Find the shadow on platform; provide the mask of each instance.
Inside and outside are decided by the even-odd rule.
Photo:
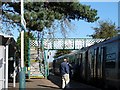
[[[53,83],[59,87],[61,87],[61,83],[62,81],[60,77],[50,74],[48,77],[48,81],[49,80]]]
[[[60,89],[61,88],[49,86],[43,85],[36,85],[39,86],[50,88],[56,89]]]

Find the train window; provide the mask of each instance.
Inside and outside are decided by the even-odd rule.
[[[110,62],[105,62],[105,67],[108,68],[115,68],[115,61],[108,61]]]
[[[108,68],[115,68],[115,63],[116,57],[116,53],[109,53],[111,54],[107,54],[106,57],[105,67]]]
[[[115,61],[108,61],[110,62],[105,62],[105,68],[115,68]]]
[[[94,55],[92,55],[91,60],[92,61],[91,64],[92,68],[91,66],[92,70],[94,67]]]

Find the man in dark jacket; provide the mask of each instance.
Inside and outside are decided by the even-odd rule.
[[[69,66],[66,58],[65,57],[64,62],[62,62],[60,67],[60,71],[62,78],[62,88],[65,88],[66,85],[67,87],[70,80],[69,77]]]

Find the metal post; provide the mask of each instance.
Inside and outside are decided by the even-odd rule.
[[[19,82],[20,85],[19,86],[20,90],[23,90],[21,89],[25,88],[25,78],[24,65],[24,31],[22,31],[21,34],[21,70],[19,75],[20,77],[20,84]]]
[[[63,40],[63,49],[65,49],[65,37]]]
[[[42,36],[41,39],[41,51],[42,53],[41,52],[42,58],[42,62],[44,62],[44,58],[43,45],[43,34],[40,36]],[[42,72],[42,65],[40,69],[41,69]],[[45,70],[45,67],[44,68]],[[44,73],[45,73],[45,72],[44,71]]]
[[[47,69],[46,64],[47,66],[46,57],[46,53],[44,49],[44,65],[45,69],[44,67],[45,78],[47,79]]]
[[[14,65],[13,63],[14,67],[14,71],[13,76],[14,74],[13,83],[13,87],[15,87],[16,77],[16,69],[15,65],[16,67],[15,56],[14,59]],[[15,53],[16,53],[16,52],[15,51]]]
[[[84,47],[86,47],[86,39],[84,39]]]
[[[75,46],[75,37],[74,40],[74,49],[76,49]]]
[[[21,36],[21,68],[25,67],[24,66],[24,31],[22,27]],[[23,8],[23,0],[21,0],[21,24],[23,24],[23,13],[24,15]]]
[[[25,25],[24,24],[24,19],[23,21],[24,17],[24,7],[23,0],[21,0],[21,24],[23,27],[22,26],[21,37],[21,70],[19,76],[20,80],[19,81],[19,86],[20,90],[26,89],[25,88],[25,78],[24,65],[24,32],[23,28],[26,29]]]
[[[46,73],[46,59],[44,47],[43,42],[43,35],[42,38],[42,51],[44,63],[44,74],[45,78],[47,78]],[[43,32],[43,34],[44,34],[44,33]]]
[[[37,49],[38,56],[38,60],[40,60],[40,56],[39,49],[40,51],[39,45],[40,47],[40,41],[39,43],[40,39],[39,41],[40,37],[40,33],[38,31],[38,51]]]
[[[30,80],[30,39],[29,37],[28,44],[28,77]]]
[[[45,76],[47,80],[48,72],[48,67],[47,56],[47,52],[45,52],[45,64],[46,72],[46,76]]]
[[[47,71],[48,69],[47,74],[48,77],[49,75],[49,62],[50,54],[48,49],[48,52],[47,57],[49,54],[49,58],[46,59],[48,59],[47,62],[48,60],[47,66]]]
[[[44,61],[44,75],[47,80],[47,74],[46,61],[46,54],[44,48],[44,43],[43,45],[44,40],[43,42],[44,38],[43,40],[44,31],[42,34],[41,45],[42,43],[42,52],[43,56],[42,54],[43,57],[42,57]]]

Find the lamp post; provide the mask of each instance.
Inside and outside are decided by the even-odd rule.
[[[19,80],[19,89],[21,90],[25,89],[25,78],[24,65],[24,31],[26,28],[25,24],[24,23],[24,11],[23,0],[21,0],[21,24],[22,28],[21,35],[21,69],[20,67],[21,71],[20,69]],[[23,29],[24,29],[24,30],[23,31]]]

